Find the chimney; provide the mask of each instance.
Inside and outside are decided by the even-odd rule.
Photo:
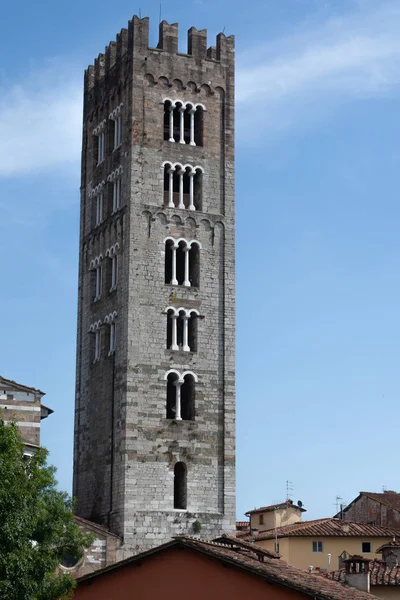
[[[354,556],[344,561],[345,565],[345,582],[353,587],[369,593],[370,591],[370,581],[369,560],[355,554]]]
[[[382,545],[382,546],[375,551],[378,553],[382,553],[382,561],[386,564],[384,565],[391,567],[400,565],[400,540],[393,537],[393,541]]]

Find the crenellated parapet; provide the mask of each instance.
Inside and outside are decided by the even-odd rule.
[[[217,35],[215,46],[207,46],[207,29],[199,30],[192,26],[188,31],[187,38],[187,53],[180,53],[178,47],[178,23],[170,24],[163,20],[159,25],[159,37],[157,47],[153,48],[149,46],[149,17],[141,18],[134,16],[128,24],[128,29],[123,29],[117,34],[116,41],[112,41],[94,61],[94,65],[90,65],[85,72],[84,88],[86,93],[94,88],[103,78],[109,74],[125,55],[128,60],[139,59],[146,59],[150,56],[159,53],[164,53],[168,55],[178,55],[198,62],[204,60],[220,62],[224,66],[233,65],[234,57],[234,36],[225,36],[224,32]]]

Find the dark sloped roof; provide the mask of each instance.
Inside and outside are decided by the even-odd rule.
[[[106,528],[101,525],[92,522],[82,518],[75,515],[74,518],[78,525],[80,524],[83,526],[85,526],[93,531],[96,531],[105,536],[109,536],[114,537],[120,539],[119,536],[111,532]]]
[[[366,537],[393,537],[399,530],[384,528],[374,525],[360,524],[333,518],[323,518],[323,519],[301,522],[268,530],[256,535],[253,539],[257,541],[272,539],[276,537],[306,537],[310,536],[319,537]]]
[[[38,389],[20,384],[13,380],[10,380],[0,376],[0,388],[2,383],[11,387],[14,387],[21,391],[32,392],[36,393],[43,396],[46,394],[44,392]]]
[[[306,512],[306,509],[302,508],[297,505],[293,504],[293,502],[289,500],[282,503],[280,503],[253,509],[246,512],[245,515],[249,515],[264,512],[274,511],[276,509],[282,509],[290,507],[295,508],[302,512]]]
[[[258,576],[268,581],[300,592],[318,599],[329,600],[371,600],[375,597],[370,594],[326,578],[306,572],[291,566],[278,558],[272,558],[262,549],[252,544],[244,544],[235,538],[222,536],[219,543],[187,537],[180,537],[146,552],[137,555],[77,579],[78,584],[101,576],[102,574],[145,559],[150,556],[167,550],[174,547],[184,547],[207,555],[212,558]]]
[[[382,493],[368,492],[361,491],[358,496],[344,508],[343,507],[343,512],[347,512],[353,504],[357,502],[363,495],[373,500],[390,508],[400,512],[400,494],[391,490],[387,490]],[[337,513],[334,517],[339,517],[341,513]]]
[[[376,586],[400,586],[400,566],[387,566],[381,561],[374,560],[376,561],[370,561],[371,585]],[[325,577],[331,580],[343,583],[345,582],[345,569],[339,569],[337,570],[322,574]]]

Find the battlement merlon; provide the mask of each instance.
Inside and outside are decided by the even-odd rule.
[[[122,29],[117,36],[116,41],[112,41],[105,49],[105,54],[101,53],[91,66],[85,71],[84,88],[85,93],[94,88],[125,54],[134,58],[145,58],[152,52],[160,52],[168,54],[179,54],[197,62],[201,60],[213,60],[227,66],[234,64],[234,36],[227,36],[223,33],[217,34],[216,46],[207,47],[207,29],[197,30],[194,26],[188,30],[187,45],[187,54],[178,53],[178,23],[168,24],[165,20],[159,24],[159,40],[156,48],[149,47],[149,17],[141,18],[134,16],[128,25],[128,29]]]

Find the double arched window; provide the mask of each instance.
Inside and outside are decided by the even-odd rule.
[[[182,285],[186,287],[194,286],[198,288],[200,279],[200,253],[201,245],[197,240],[187,241],[182,238],[176,239],[168,237],[165,241],[165,283],[173,285]]]
[[[166,309],[167,317],[167,349],[174,350],[176,351],[181,349],[185,352],[197,352],[197,320],[199,316],[199,312],[195,309],[175,308],[170,306]]]
[[[166,98],[164,101],[164,140],[171,142],[177,142],[194,146],[203,146],[203,141],[204,105],[198,103],[188,102]]]
[[[198,381],[197,375],[190,371],[186,371],[182,373],[172,368],[165,374],[164,378],[167,382],[167,403],[166,418],[178,420],[195,420],[195,385]]]
[[[162,164],[164,172],[164,204],[166,207],[202,211],[202,177],[204,172],[203,168],[199,166],[183,165],[180,163],[172,163],[167,161]]]

